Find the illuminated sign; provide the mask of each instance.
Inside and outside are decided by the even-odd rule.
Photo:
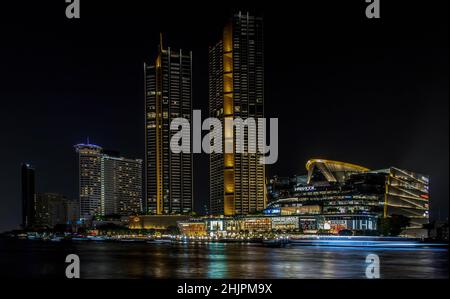
[[[268,209],[264,210],[264,214],[278,214],[280,213],[280,209],[279,208],[276,208],[272,209]]]
[[[276,217],[272,218],[272,224],[298,224],[299,220],[297,217]]]
[[[315,190],[315,186],[302,186],[300,187],[296,187],[295,186],[294,191],[302,192],[305,191],[309,192],[307,191],[313,191]]]

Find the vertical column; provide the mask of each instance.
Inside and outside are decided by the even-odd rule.
[[[232,28],[231,22],[224,30],[223,37],[223,100],[224,122],[226,124],[228,119],[232,121],[234,116],[233,93],[233,51]],[[233,126],[224,125],[224,149],[228,148],[233,149],[233,153],[224,153],[224,215],[235,215],[235,183],[234,179],[235,173],[234,164],[234,141]]]

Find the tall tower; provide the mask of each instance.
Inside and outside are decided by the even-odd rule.
[[[79,156],[79,189],[80,211],[80,218],[85,219],[89,219],[94,215],[102,215],[102,148],[99,146],[91,144],[79,144],[74,147]]]
[[[171,120],[181,117],[187,119],[191,124],[192,114],[192,52],[183,52],[183,50],[176,50],[169,48],[163,49],[162,38],[154,64],[150,65],[144,64],[145,80],[145,185],[146,212],[150,214],[174,214],[190,212],[193,207],[193,198],[192,153],[172,153],[170,149],[170,140],[177,131],[170,131]]]
[[[251,117],[256,119],[264,117],[264,62],[263,39],[263,23],[262,18],[239,12],[232,17],[229,23],[224,27],[222,40],[209,49],[209,102],[210,116],[221,119],[223,129],[225,119],[234,119],[238,117],[245,119]],[[251,154],[225,153],[224,154],[210,154],[210,199],[211,213],[228,215],[245,214],[255,211],[262,210],[265,206],[265,166],[259,163],[260,153]],[[230,145],[234,148],[235,143],[236,127],[232,130],[223,130],[223,146]],[[248,130],[245,130],[244,136],[247,144]]]
[[[22,164],[21,168],[22,192],[22,227],[25,228],[32,226],[34,224],[35,214],[35,171],[33,167],[29,164]]]

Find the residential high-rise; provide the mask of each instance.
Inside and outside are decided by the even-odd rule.
[[[79,157],[79,189],[80,211],[80,217],[83,219],[89,219],[94,215],[102,214],[101,203],[102,189],[101,185],[102,155],[102,148],[99,146],[91,144],[77,144],[75,147]]]
[[[89,219],[96,215],[109,215],[113,214],[126,215],[139,214],[142,210],[142,160],[136,159],[130,159],[117,156],[113,156],[110,152],[104,152],[100,146],[89,144],[79,144],[75,146],[76,150],[79,155],[79,179],[80,217],[84,219]]]
[[[142,160],[136,159],[129,159],[121,157],[116,157],[105,155],[102,156],[102,204],[102,214],[107,215],[113,214],[126,215],[139,214],[142,210]]]
[[[264,118],[264,61],[263,38],[263,23],[262,18],[239,12],[233,15],[229,23],[224,27],[222,40],[209,49],[209,101],[210,117],[215,117],[221,119],[223,130],[223,147],[230,145],[234,148],[236,140],[236,127],[232,130],[225,130],[224,121],[228,119],[242,118],[244,120],[248,118]],[[234,153],[214,153],[210,155],[210,209],[212,214],[223,214],[227,215],[244,214],[264,209],[266,203],[265,192],[265,166],[259,162],[260,153]],[[244,136],[247,144],[248,129],[244,129]]]
[[[170,148],[170,140],[177,131],[170,131],[170,123],[176,118],[186,118],[191,124],[192,114],[192,52],[177,50],[170,48],[164,49],[161,40],[156,58],[153,65],[144,64],[145,88],[145,189],[146,213],[151,214],[173,214],[186,213],[192,211],[193,205],[193,172],[192,153],[173,153]]]
[[[22,227],[25,228],[32,226],[34,224],[35,214],[35,171],[33,167],[29,164],[22,164],[21,168],[22,186]]]

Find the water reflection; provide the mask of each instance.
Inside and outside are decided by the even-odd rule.
[[[31,241],[10,241],[0,240],[0,277],[59,277],[64,275],[65,255],[69,253],[77,253],[81,260],[81,276],[85,278],[365,278],[365,257],[372,252],[380,256],[381,278],[448,278],[448,251],[444,249],[421,249],[355,248],[290,246],[283,248],[269,248],[256,244],[224,244],[220,243],[171,245],[163,244],[84,243],[59,243]]]

